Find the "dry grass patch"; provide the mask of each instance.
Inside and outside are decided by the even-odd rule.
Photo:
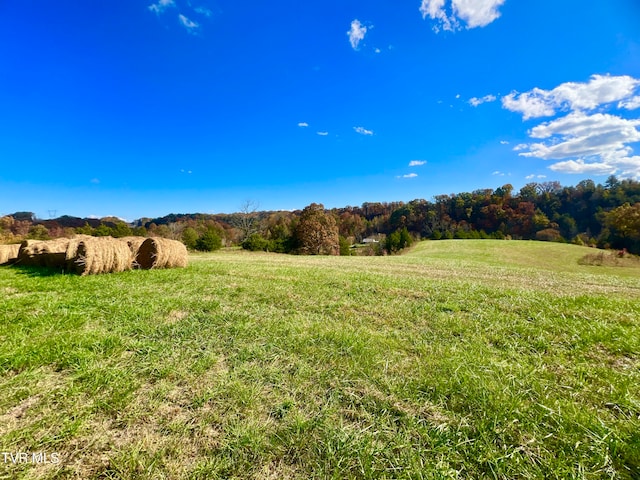
[[[189,312],[184,310],[173,310],[169,312],[169,313],[165,318],[165,323],[168,324],[174,324],[182,320],[183,320],[189,316]]]
[[[577,261],[581,265],[619,267],[627,267],[636,268],[640,267],[640,257],[613,251],[598,251],[600,252],[586,254]]]

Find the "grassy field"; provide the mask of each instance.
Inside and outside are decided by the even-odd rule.
[[[0,267],[0,478],[193,479],[505,478],[640,479],[640,268],[631,263],[620,266],[582,266],[578,261],[593,249],[532,241],[425,241],[401,257],[302,257],[233,251],[193,255],[188,269],[129,272],[84,278],[34,269]]]

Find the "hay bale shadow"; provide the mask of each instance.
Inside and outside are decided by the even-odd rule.
[[[15,264],[9,267],[10,268],[16,270],[18,274],[27,276],[32,277],[49,277],[63,275],[70,273],[55,267],[34,266]]]

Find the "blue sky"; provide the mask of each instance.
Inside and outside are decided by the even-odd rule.
[[[363,0],[330,0],[323,2],[270,2],[222,0],[117,0],[109,2],[6,0],[0,3],[0,215],[27,210],[47,219],[51,215],[151,217],[173,213],[238,211],[245,200],[254,200],[263,210],[299,209],[314,201],[335,207],[379,201],[407,200],[511,184],[517,189],[529,182],[557,180],[568,186],[588,177],[603,183],[609,174],[640,179],[640,3],[634,0],[418,0],[402,2]]]

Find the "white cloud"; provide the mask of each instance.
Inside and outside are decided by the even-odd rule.
[[[425,165],[427,162],[423,160],[413,160],[409,162],[409,167],[420,166]]]
[[[544,179],[548,177],[545,175],[539,175],[531,174],[526,176],[525,175],[525,179],[530,180],[535,178],[540,179]]]
[[[549,168],[555,172],[600,175],[614,174],[626,178],[640,178],[640,157],[634,156],[632,145],[640,142],[640,118],[626,118],[606,111],[618,109],[632,110],[640,107],[640,80],[627,76],[593,75],[587,83],[566,82],[551,90],[534,89],[521,94],[515,92],[502,98],[503,108],[522,114],[524,120],[544,116],[550,116],[563,112],[558,118],[538,124],[528,131],[529,137],[540,141],[516,145],[514,149],[520,156],[555,161]]]
[[[632,110],[640,108],[640,94],[639,96],[635,96],[626,100],[622,101],[619,102],[618,107],[619,108],[623,108],[628,110]]]
[[[359,43],[363,40],[365,36],[367,31],[367,27],[361,24],[359,20],[356,19],[351,22],[351,27],[347,34],[349,36],[349,40],[353,49],[357,50]]]
[[[377,54],[381,53],[381,50],[379,48],[375,48],[374,52]]]
[[[632,178],[636,180],[640,180],[640,156],[634,156],[628,157],[629,156],[615,160],[615,166],[617,167],[619,172],[619,176],[626,178]]]
[[[363,135],[373,135],[374,133],[373,131],[365,129],[366,128],[360,127],[353,127],[356,132]]]
[[[555,112],[554,106],[550,105],[547,99],[547,92],[535,87],[532,91],[520,94],[514,92],[502,98],[502,104],[504,108],[513,112],[517,112],[523,114],[523,120],[545,116],[553,116]]]
[[[423,19],[429,18],[435,21],[433,29],[437,34],[440,30],[451,31],[461,30],[461,23],[464,23],[467,29],[479,27],[483,27],[491,23],[500,16],[499,7],[503,5],[506,0],[451,0],[447,3],[447,0],[422,0],[419,10],[422,14]],[[449,8],[445,7],[446,3]]]
[[[174,0],[159,0],[158,3],[148,6],[148,9],[153,12],[157,14],[161,13],[166,9],[170,7],[175,7],[175,5]]]
[[[588,83],[583,83],[567,82],[557,87],[551,92],[554,98],[557,98],[561,102],[567,102],[573,110],[580,109],[592,110],[601,105],[610,103],[622,100],[631,96],[636,88],[640,85],[640,81],[628,76],[611,76],[593,75]]]
[[[564,83],[551,90],[546,90],[535,88],[528,92],[520,93],[514,92],[502,98],[503,107],[511,111],[523,114],[523,120],[545,116],[552,116],[559,110],[565,111],[570,110],[593,110],[603,105],[619,102],[625,109],[626,105],[637,109],[640,105],[640,101],[633,95],[635,90],[640,86],[640,80],[627,76],[593,75],[589,81],[581,83],[575,82]]]
[[[501,139],[500,144],[504,145],[508,145],[509,143],[509,141],[503,140],[502,141]]]
[[[615,166],[602,162],[597,162],[587,163],[581,159],[576,160],[570,160],[556,163],[548,167],[553,171],[561,173],[576,174],[610,175],[616,173],[617,169]]]
[[[542,158],[547,160],[591,156],[620,156],[621,152],[625,156],[629,151],[627,144],[640,141],[640,132],[635,128],[640,125],[640,120],[629,120],[609,114],[601,114],[587,115],[581,112],[576,112],[550,122],[544,123],[531,129],[529,133],[532,138],[541,139],[551,139],[545,143],[533,143],[526,146],[527,151],[520,153],[521,156]]]
[[[500,13],[497,9],[503,4],[505,0],[452,0],[453,10],[459,18],[466,22],[468,28],[483,27],[491,23],[495,20],[500,17]]]
[[[308,127],[309,125],[309,124],[305,122],[302,122],[298,123],[298,126],[301,127]]]
[[[632,157],[632,149],[629,145],[640,141],[640,119],[625,119],[615,115],[599,113],[591,115],[580,112],[575,112],[552,121],[543,123],[528,131],[531,138],[543,140],[535,143],[519,145],[520,156],[562,161],[550,165],[551,169],[557,172],[599,175],[614,174],[624,177],[637,178],[640,174],[640,157]]]
[[[407,174],[400,176],[395,177],[397,178],[401,178],[408,179],[417,177],[419,176],[415,173],[409,173],[411,174]]]
[[[323,136],[327,136],[329,133],[325,131],[319,131],[318,130],[317,135]]]
[[[450,18],[445,11],[444,7],[445,5],[445,0],[422,0],[421,5],[419,10],[422,14],[424,20],[427,16],[436,21],[436,25],[433,26],[434,32],[438,33],[442,29],[446,31],[453,31],[459,29],[459,25],[455,18]]]
[[[199,27],[199,24],[189,19],[184,15],[179,13],[178,17],[180,22],[188,31],[192,32]]]
[[[470,104],[474,107],[476,107],[484,103],[493,102],[498,98],[494,95],[488,94],[490,95],[484,95],[486,96],[480,98],[474,97],[469,100],[469,104]]]

